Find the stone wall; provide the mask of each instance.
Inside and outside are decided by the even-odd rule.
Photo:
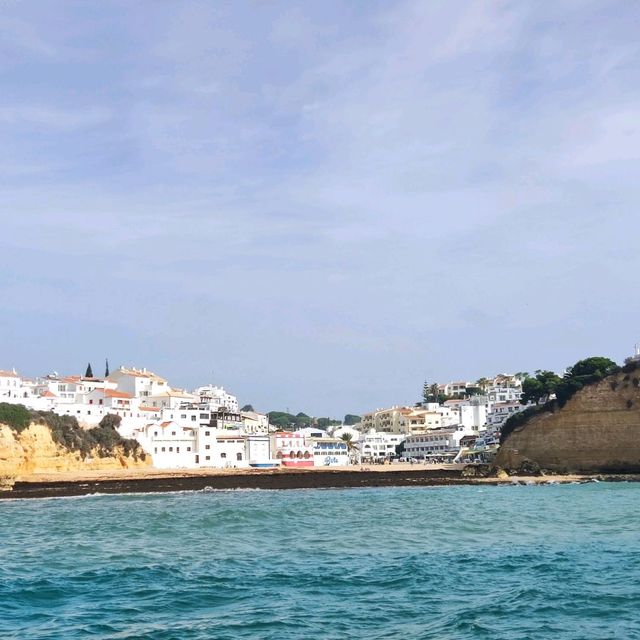
[[[630,373],[623,372],[610,376],[598,383],[586,387],[574,395],[563,408],[552,413],[544,412],[535,416],[510,434],[500,448],[495,463],[497,467],[510,470],[519,469],[523,462],[531,461],[541,468],[557,472],[581,472],[640,473],[640,369]]]
[[[32,424],[19,434],[6,425],[0,425],[0,476],[18,476],[34,473],[48,473],[62,471],[119,469],[150,466],[151,462],[150,456],[147,456],[145,461],[137,460],[130,456],[126,456],[121,452],[109,457],[101,458],[96,456],[83,460],[78,452],[69,451],[53,441],[49,427],[41,424]]]

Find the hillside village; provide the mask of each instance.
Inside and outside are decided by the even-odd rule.
[[[239,408],[238,399],[222,387],[208,384],[189,391],[172,386],[166,379],[145,368],[121,367],[101,377],[94,376],[89,365],[85,375],[61,375],[53,373],[34,379],[25,378],[15,371],[0,370],[0,402],[23,405],[29,409],[73,417],[85,428],[96,427],[107,414],[119,417],[118,433],[123,437],[135,439],[150,456],[155,468],[242,467],[264,467],[280,465],[290,467],[341,466],[357,463],[389,463],[399,459],[424,462],[483,461],[491,458],[497,448],[500,427],[508,417],[524,408],[521,403],[523,374],[503,374],[473,382],[458,381],[425,387],[422,401],[413,406],[396,406],[367,412],[361,416],[348,416],[350,424],[326,419],[307,419],[301,428],[283,428],[282,424],[270,424],[269,415]],[[272,412],[280,418],[288,413]]]

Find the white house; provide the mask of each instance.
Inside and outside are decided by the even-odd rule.
[[[112,372],[107,380],[117,383],[118,390],[126,392],[135,397],[145,399],[152,396],[156,396],[168,390],[167,380],[145,369],[127,368],[121,366],[120,368]]]
[[[169,387],[164,391],[153,395],[144,397],[144,405],[148,407],[164,409],[162,408],[177,409],[182,405],[186,403],[193,403],[197,401],[197,397],[195,395],[179,389],[173,389]]]
[[[237,413],[239,409],[238,400],[235,396],[226,392],[224,388],[213,385],[205,385],[194,390],[193,394],[198,397],[198,402],[209,405],[213,409],[223,407],[232,412]]]
[[[197,440],[196,429],[183,427],[172,421],[166,421],[158,423],[150,423],[137,431],[136,437],[146,452],[151,455],[154,468],[191,468],[195,467]]]
[[[396,447],[405,440],[406,434],[394,434],[372,431],[362,434],[358,444],[360,460],[365,462],[370,461],[378,461],[391,458],[396,455]]]
[[[351,464],[347,443],[341,439],[328,437],[320,438],[308,438],[306,443],[312,446],[314,466],[318,467],[329,466],[346,466]]]
[[[506,420],[510,416],[527,408],[526,405],[523,405],[519,402],[500,402],[493,405],[487,417],[487,423],[495,428],[501,426]]]
[[[462,426],[456,427],[445,427],[420,434],[407,436],[404,442],[404,457],[420,459],[447,458],[453,459],[458,453],[460,449],[460,441],[466,435],[474,435],[470,430]]]
[[[19,396],[22,385],[22,380],[15,370],[11,371],[0,370],[0,401],[6,401],[7,398],[14,398]]]
[[[240,412],[243,425],[243,430],[248,434],[268,434],[269,428],[268,416],[254,411]]]

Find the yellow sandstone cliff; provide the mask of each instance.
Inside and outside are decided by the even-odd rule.
[[[151,465],[150,455],[144,461],[130,456],[125,456],[123,452],[117,450],[111,457],[100,457],[93,455],[84,461],[78,452],[70,451],[53,441],[49,427],[43,424],[33,423],[19,434],[7,426],[0,424],[0,476],[16,477],[25,474],[85,470],[104,470],[146,467]]]
[[[529,463],[555,472],[612,473],[640,473],[640,369],[629,373],[621,372],[609,376],[597,383],[586,386],[575,394],[564,406],[553,413],[545,412],[534,416],[513,431],[502,444],[495,461],[496,468],[516,470]]]

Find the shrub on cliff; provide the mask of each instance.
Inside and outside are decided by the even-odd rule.
[[[0,403],[0,424],[6,424],[16,431],[20,432],[28,427],[32,420],[31,413],[25,406],[5,403]]]
[[[83,458],[89,456],[94,445],[92,439],[87,436],[87,431],[80,426],[74,416],[63,415],[63,416],[47,411],[34,411],[32,415],[33,421],[44,424],[49,428],[52,438],[56,443],[70,451],[79,451]]]
[[[31,419],[49,427],[54,441],[66,449],[79,452],[84,459],[94,452],[100,457],[108,457],[114,455],[116,449],[120,447],[126,456],[130,455],[137,459],[145,460],[145,454],[136,440],[122,438],[117,431],[121,418],[110,414],[106,415],[97,426],[87,430],[82,428],[74,416],[61,416],[51,412],[38,411],[32,414]]]
[[[122,448],[126,456],[132,456],[136,459],[145,459],[145,454],[137,441],[133,439],[128,439],[121,437],[117,430],[121,422],[121,417],[113,414],[106,414],[97,426],[87,431],[88,434],[93,440],[100,456],[108,456],[113,454],[114,450],[118,447]]]

